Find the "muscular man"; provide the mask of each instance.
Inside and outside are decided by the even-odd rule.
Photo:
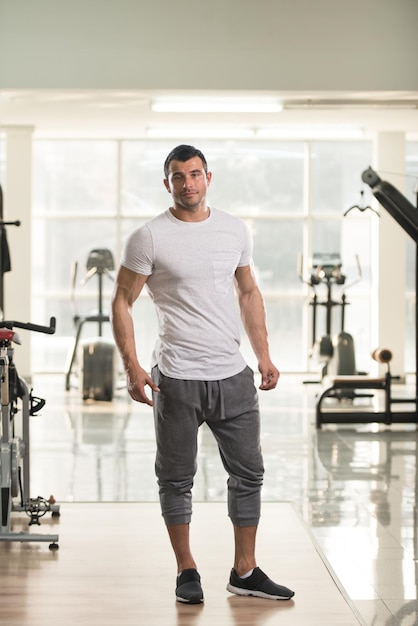
[[[217,441],[222,461],[228,475],[228,513],[233,525],[235,550],[234,562],[227,588],[231,593],[283,600],[291,599],[295,592],[274,582],[256,565],[255,542],[260,513],[260,495],[264,470],[260,442],[260,415],[253,373],[241,355],[235,290],[244,327],[256,356],[261,377],[261,391],[276,388],[280,373],[270,359],[263,300],[252,271],[252,239],[244,221],[207,205],[207,192],[212,176],[203,153],[192,146],[180,145],[169,154],[164,165],[164,184],[172,199],[170,208],[134,232],[125,244],[112,298],[112,330],[126,372],[128,392],[134,400],[153,406],[157,449],[155,465],[162,512],[177,562],[176,600],[189,603],[203,603],[201,580],[190,546],[189,533],[192,511],[192,488],[196,467],[198,427],[205,421]],[[159,335],[153,354],[151,376],[141,364],[136,353],[132,308],[145,285],[148,290],[158,315]]]

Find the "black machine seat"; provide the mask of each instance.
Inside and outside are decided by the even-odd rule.
[[[86,266],[86,270],[96,269],[97,271],[102,270],[114,271],[115,267],[113,256],[111,251],[107,249],[94,249],[89,254]]]
[[[372,377],[365,375],[349,375],[345,376],[327,376],[326,381],[337,389],[342,389],[363,388],[370,389],[375,388],[379,389],[382,384],[385,384],[386,377]]]

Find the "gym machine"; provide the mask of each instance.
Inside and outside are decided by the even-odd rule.
[[[377,422],[389,425],[395,422],[416,423],[416,413],[393,411],[393,405],[403,403],[410,403],[410,399],[392,398],[392,382],[395,378],[390,372],[390,362],[393,356],[391,351],[387,349],[375,349],[371,355],[376,362],[386,364],[387,368],[385,375],[381,377],[359,376],[332,376],[328,378],[324,390],[319,395],[316,407],[316,425],[319,429],[323,423],[364,423]],[[335,398],[340,399],[344,393],[351,393],[353,401],[359,397],[373,397],[373,394],[358,394],[358,390],[380,390],[384,392],[384,404],[382,410],[364,409],[360,407],[340,408],[336,410],[326,407],[325,402],[327,398]]]
[[[94,249],[89,254],[86,266],[87,273],[79,284],[83,285],[96,274],[98,281],[98,310],[86,316],[74,315],[73,320],[75,327],[75,337],[73,347],[67,363],[65,384],[67,392],[70,388],[72,370],[77,358],[79,362],[79,379],[83,400],[91,399],[108,401],[112,400],[115,386],[116,370],[115,364],[116,360],[115,347],[113,343],[104,339],[102,335],[103,324],[110,321],[109,315],[103,312],[103,276],[113,279],[110,273],[115,267],[112,252],[107,249]],[[79,348],[80,338],[84,325],[91,322],[98,323],[98,335],[83,342]],[[75,285],[77,270],[77,265],[75,263],[73,273],[73,293]]]
[[[48,500],[42,497],[30,498],[30,417],[39,411],[45,404],[45,400],[33,396],[24,379],[18,375],[14,361],[14,352],[13,343],[21,344],[20,338],[14,329],[19,328],[49,334],[55,333],[55,318],[51,317],[49,327],[13,321],[0,321],[0,386],[1,408],[0,457],[0,507],[1,515],[0,542],[50,542],[49,550],[58,550],[58,535],[26,532],[13,532],[11,526],[11,513],[24,512],[29,518],[29,526],[40,525],[40,518],[49,512],[54,517],[60,515],[59,508],[52,495]]]
[[[342,261],[339,253],[313,253],[309,278],[305,279],[303,275],[303,260],[300,254],[298,261],[298,272],[300,280],[311,288],[313,295],[309,303],[312,308],[312,344],[310,357],[321,366],[321,380],[330,373],[341,375],[352,375],[357,374],[355,359],[355,350],[353,336],[345,331],[345,312],[348,304],[345,291],[349,287],[361,280],[361,271],[357,256],[358,277],[346,286],[346,277],[342,272]],[[318,311],[321,306],[325,309],[325,334],[317,338],[317,331]],[[340,330],[336,336],[332,333],[333,312],[336,308],[340,308],[341,320]],[[318,295],[318,289],[321,285],[325,287],[326,298],[320,299]],[[335,297],[334,292],[336,288],[344,288],[338,300]]]
[[[415,397],[409,398],[393,398],[391,385],[394,378],[391,374],[389,364],[392,357],[391,351],[386,349],[377,350],[372,353],[372,358],[381,363],[386,363],[387,369],[385,376],[374,378],[367,376],[344,376],[328,377],[325,388],[319,396],[316,409],[316,424],[319,429],[323,423],[370,423],[375,422],[389,425],[395,423],[411,423],[418,424],[417,404],[418,384],[418,253],[417,256],[416,279],[416,290],[415,335],[416,347]],[[370,186],[374,195],[379,202],[414,241],[418,243],[418,210],[392,185],[386,181],[382,181],[375,171],[369,168],[362,173],[362,180]],[[337,410],[326,408],[324,403],[327,398],[334,397],[342,390],[355,393],[356,389],[369,390],[381,390],[384,394],[384,410],[366,410],[353,406],[349,409]],[[408,410],[393,410],[395,404],[403,404],[413,406]]]

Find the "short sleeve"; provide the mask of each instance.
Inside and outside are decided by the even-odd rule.
[[[139,274],[148,276],[153,273],[154,259],[152,235],[147,225],[145,225],[133,232],[126,241],[123,247],[121,259],[121,265]]]
[[[237,267],[243,267],[251,265],[252,261],[253,249],[253,239],[248,225],[242,220],[242,251],[240,260]]]

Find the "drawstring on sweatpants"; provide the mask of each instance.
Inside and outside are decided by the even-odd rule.
[[[223,388],[223,381],[222,380],[218,381],[206,381],[207,399],[207,405],[209,410],[212,410],[213,406],[213,398],[217,391],[218,392],[219,398],[219,402],[220,414],[219,416],[220,420],[224,420],[226,418],[225,413],[224,395]]]

